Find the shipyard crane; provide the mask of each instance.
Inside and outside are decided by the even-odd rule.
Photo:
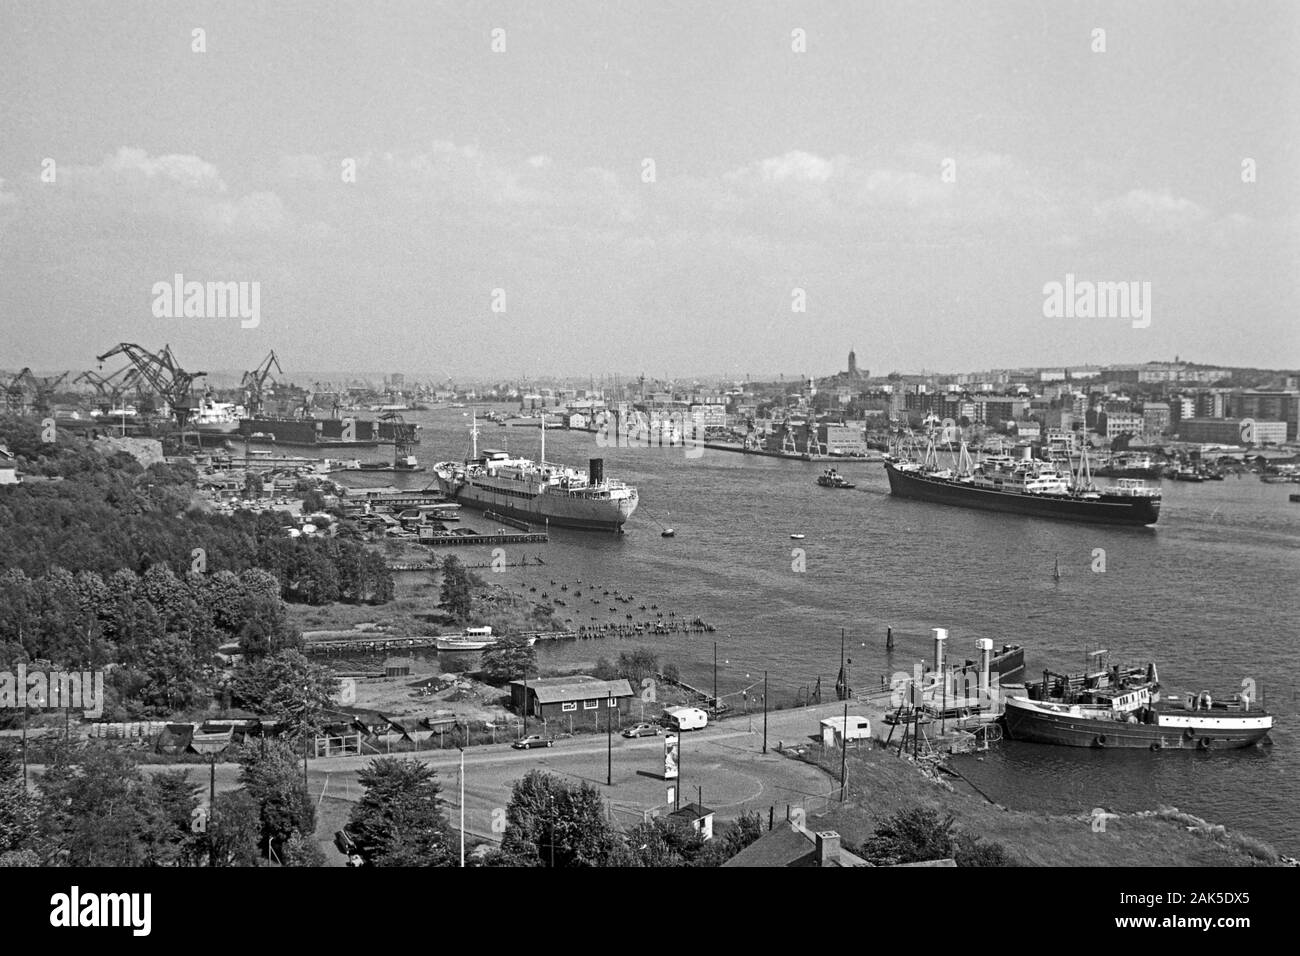
[[[284,373],[273,349],[259,366],[253,370],[245,371],[240,386],[244,389],[245,401],[248,417],[255,418],[261,414],[264,398],[266,381],[270,376],[272,367],[280,374]]]
[[[101,367],[106,359],[119,354],[125,355],[146,382],[166,401],[178,426],[183,429],[191,412],[191,394],[194,380],[208,373],[202,371],[190,372],[180,367],[167,344],[157,355],[133,343],[122,343],[96,358]]]
[[[136,385],[140,377],[138,369],[128,365],[105,377],[92,370],[88,370],[73,380],[73,384],[85,382],[94,387],[98,397],[97,406],[101,412],[108,412],[117,407],[129,390]]]
[[[29,369],[25,368],[17,373],[0,373],[0,382],[3,386],[5,411],[15,413],[21,413],[24,409],[26,402],[26,376],[30,373]]]
[[[70,372],[66,371],[56,376],[36,376],[26,367],[21,374],[31,389],[33,394],[32,403],[33,410],[39,415],[45,415],[50,412],[52,397],[57,387],[66,379]]]

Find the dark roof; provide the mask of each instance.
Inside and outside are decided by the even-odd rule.
[[[622,678],[609,681],[599,680],[592,677],[579,675],[570,677],[541,679],[527,682],[527,688],[533,692],[539,702],[543,704],[613,697],[618,698],[632,696],[632,690],[628,681]],[[511,682],[511,687],[524,686],[524,681]]]
[[[735,867],[818,867],[816,834],[803,829],[785,825],[780,825],[765,834],[734,857],[724,862],[722,866]],[[833,865],[841,867],[871,866],[867,861],[847,851],[841,846],[838,859]]]
[[[698,820],[715,813],[714,810],[703,806],[697,803],[692,802],[685,805],[669,814],[670,817],[687,817],[693,820]]]

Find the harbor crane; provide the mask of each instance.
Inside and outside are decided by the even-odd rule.
[[[5,410],[12,413],[21,413],[24,409],[26,402],[26,376],[30,370],[25,368],[17,373],[0,373],[0,385],[3,389]]]
[[[273,367],[280,374],[284,373],[273,349],[259,366],[253,370],[245,371],[241,381],[241,387],[244,391],[246,409],[250,418],[258,417],[262,411],[265,393],[265,386]]]
[[[157,355],[133,343],[122,343],[96,358],[101,367],[105,360],[119,354],[125,355],[142,378],[162,397],[169,407],[178,427],[183,429],[192,411],[191,400],[193,382],[197,378],[208,374],[202,371],[190,372],[180,367],[167,344]]]
[[[85,382],[93,386],[97,394],[97,406],[101,412],[106,413],[119,406],[127,392],[138,383],[140,376],[138,369],[128,365],[107,376],[102,375],[92,370],[88,370],[73,380],[73,385]]]
[[[24,368],[20,375],[31,389],[32,395],[32,409],[39,415],[45,415],[50,412],[53,394],[59,385],[66,379],[70,372],[66,371],[56,376],[35,376],[29,368]]]

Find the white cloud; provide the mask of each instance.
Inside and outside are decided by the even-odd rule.
[[[1166,190],[1158,191],[1143,189],[1134,189],[1121,196],[1104,200],[1096,206],[1096,214],[1103,222],[1133,223],[1158,232],[1169,232],[1178,231],[1210,219],[1210,211],[1191,200],[1174,196]]]

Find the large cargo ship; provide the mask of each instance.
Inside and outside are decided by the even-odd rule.
[[[391,442],[406,446],[418,443],[418,425],[411,423],[355,418],[331,418],[327,419],[258,417],[241,419],[238,424],[238,431],[241,437],[266,440],[279,444],[309,445],[362,446]]]
[[[618,531],[635,510],[639,501],[636,488],[604,477],[604,459],[591,459],[587,471],[545,461],[545,428],[542,429],[542,452],[540,461],[511,457],[508,452],[485,449],[481,456],[477,447],[477,420],[472,425],[473,444],[470,458],[463,462],[441,462],[434,466],[437,485],[446,497],[469,507],[510,517],[537,525],[551,525],[581,529]]]
[[[986,457],[979,466],[973,466],[963,444],[957,468],[940,468],[931,446],[923,462],[891,458],[884,463],[893,496],[1001,512],[1095,523],[1139,526],[1154,525],[1158,520],[1162,493],[1137,479],[1119,479],[1116,485],[1097,489],[1087,474],[1086,455],[1082,462],[1077,480],[1054,464],[1034,459],[1005,456]]]

